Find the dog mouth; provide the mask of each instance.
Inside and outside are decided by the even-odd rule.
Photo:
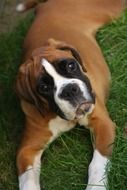
[[[89,102],[83,102],[85,103],[81,103],[76,110],[76,116],[74,116],[78,119],[82,117],[87,114],[90,114],[92,111],[93,103]]]

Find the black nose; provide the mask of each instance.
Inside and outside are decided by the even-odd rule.
[[[65,99],[68,100],[69,100],[74,97],[78,95],[80,91],[80,89],[77,84],[69,84],[65,86],[62,91],[60,95],[60,97]]]

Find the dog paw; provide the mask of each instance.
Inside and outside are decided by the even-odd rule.
[[[84,190],[106,190],[106,187],[102,186],[89,186],[91,185],[87,186],[88,187]]]

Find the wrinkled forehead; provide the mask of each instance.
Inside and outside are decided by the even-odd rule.
[[[39,48],[35,50],[34,51],[32,54],[33,57],[39,57],[40,59],[44,58],[45,59],[52,64],[55,64],[57,61],[58,60],[65,58],[67,59],[68,58],[74,58],[71,52],[69,51],[65,51],[57,49],[50,47],[45,48],[47,47],[45,47],[41,47],[43,48]]]
[[[43,60],[46,60],[51,65],[55,68],[56,68],[60,61],[60,60],[67,59],[74,59],[74,58],[70,51],[65,51],[57,49],[50,47],[43,47],[39,48],[33,51],[30,64],[26,64],[29,65],[29,69],[31,73],[35,72],[34,73],[35,78],[37,78],[42,74],[48,73],[46,68],[47,66],[47,64],[42,64]],[[34,74],[30,74],[32,75]]]
[[[53,77],[54,75],[52,73],[56,74],[55,71],[56,69],[59,65],[62,59],[63,60],[68,60],[72,59],[76,60],[75,59],[71,53],[70,51],[64,51],[55,49],[51,49],[51,52],[48,48],[48,51],[44,51],[43,53],[43,57],[42,57],[40,62],[42,67],[43,67],[44,71],[45,72],[49,74],[49,75]],[[54,69],[54,73],[53,71]]]
[[[67,51],[55,50],[47,53],[46,51],[43,55],[43,59],[47,60],[48,62],[54,66],[56,66],[58,64],[59,60],[66,59],[68,59],[73,58],[73,57],[71,53],[72,52]]]

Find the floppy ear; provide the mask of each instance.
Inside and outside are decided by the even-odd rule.
[[[36,87],[36,84],[37,80],[35,79],[35,75],[34,70],[36,70],[36,69],[33,63],[32,64],[33,60],[28,60],[28,61],[21,65],[18,73],[16,82],[15,86],[16,92],[20,98],[33,105],[36,106],[36,107],[41,114],[42,115],[44,116],[48,109],[48,104],[46,100],[38,95]]]
[[[65,43],[66,42],[57,41],[53,39],[49,39],[48,42],[51,46],[53,46],[57,49],[68,51],[70,51],[75,59],[79,62],[82,67],[84,71],[84,72],[88,72],[87,71],[84,65],[80,55],[77,49],[70,45]]]
[[[29,75],[28,70],[28,66],[29,62],[25,62],[25,63],[21,65],[18,73],[16,82],[15,87],[17,93],[20,98],[32,104],[34,104],[34,95],[30,86],[28,76]]]

